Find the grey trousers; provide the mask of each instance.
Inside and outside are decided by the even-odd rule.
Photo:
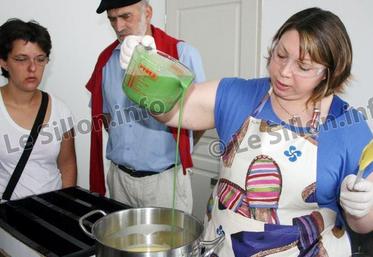
[[[161,207],[172,208],[173,202],[174,176],[174,168],[167,170],[155,175],[140,177],[133,177],[118,168],[112,161],[107,176],[107,181],[110,197],[132,207]],[[175,208],[190,214],[192,213],[193,202],[190,173],[183,175],[181,168],[181,166],[176,175]]]

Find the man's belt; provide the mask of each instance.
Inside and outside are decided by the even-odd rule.
[[[117,165],[119,169],[125,172],[131,176],[134,177],[142,177],[149,176],[153,175],[158,174],[166,170],[168,170],[174,167],[174,164],[171,165],[165,169],[161,171],[157,172],[153,171],[145,171],[132,169],[122,165]]]

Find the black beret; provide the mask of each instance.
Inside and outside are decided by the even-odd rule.
[[[140,0],[101,0],[101,2],[99,6],[96,11],[99,14],[107,10],[128,6],[136,3],[142,1]]]

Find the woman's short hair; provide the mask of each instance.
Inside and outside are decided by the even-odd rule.
[[[49,33],[46,28],[42,26],[35,21],[31,20],[28,23],[16,18],[7,20],[3,25],[0,26],[0,59],[7,60],[9,54],[12,50],[14,41],[19,40],[23,40],[27,42],[36,43],[43,51],[48,58],[52,47],[51,40]],[[9,73],[5,69],[1,68],[3,77],[9,78]]]
[[[351,75],[352,57],[352,48],[350,38],[344,25],[338,16],[329,11],[314,7],[303,10],[291,16],[279,29],[274,36],[272,41],[272,45],[269,51],[269,56],[267,60],[267,66],[271,59],[273,50],[284,33],[291,30],[295,30],[299,33],[300,43],[299,54],[301,61],[308,52],[312,61],[326,66],[326,79],[322,81],[315,89],[309,101],[317,101],[324,97],[335,93],[342,92]]]

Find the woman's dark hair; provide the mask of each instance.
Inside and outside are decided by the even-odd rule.
[[[35,21],[31,20],[28,23],[16,18],[12,18],[14,19],[10,19],[0,26],[0,59],[7,60],[9,54],[12,50],[14,41],[19,40],[23,40],[27,42],[35,43],[43,50],[48,58],[52,47],[51,40],[49,33],[46,28],[42,26]],[[4,77],[9,78],[9,73],[5,69],[1,68],[2,74]]]
[[[335,93],[342,92],[351,75],[352,57],[352,46],[346,29],[339,17],[329,11],[314,7],[303,10],[293,15],[282,25],[273,38],[272,46],[269,52],[268,65],[271,59],[273,50],[284,33],[291,30],[295,30],[299,33],[300,43],[299,54],[301,61],[307,53],[314,62],[324,65],[327,69],[325,74],[326,78],[316,87],[309,101],[317,101],[324,97]]]

